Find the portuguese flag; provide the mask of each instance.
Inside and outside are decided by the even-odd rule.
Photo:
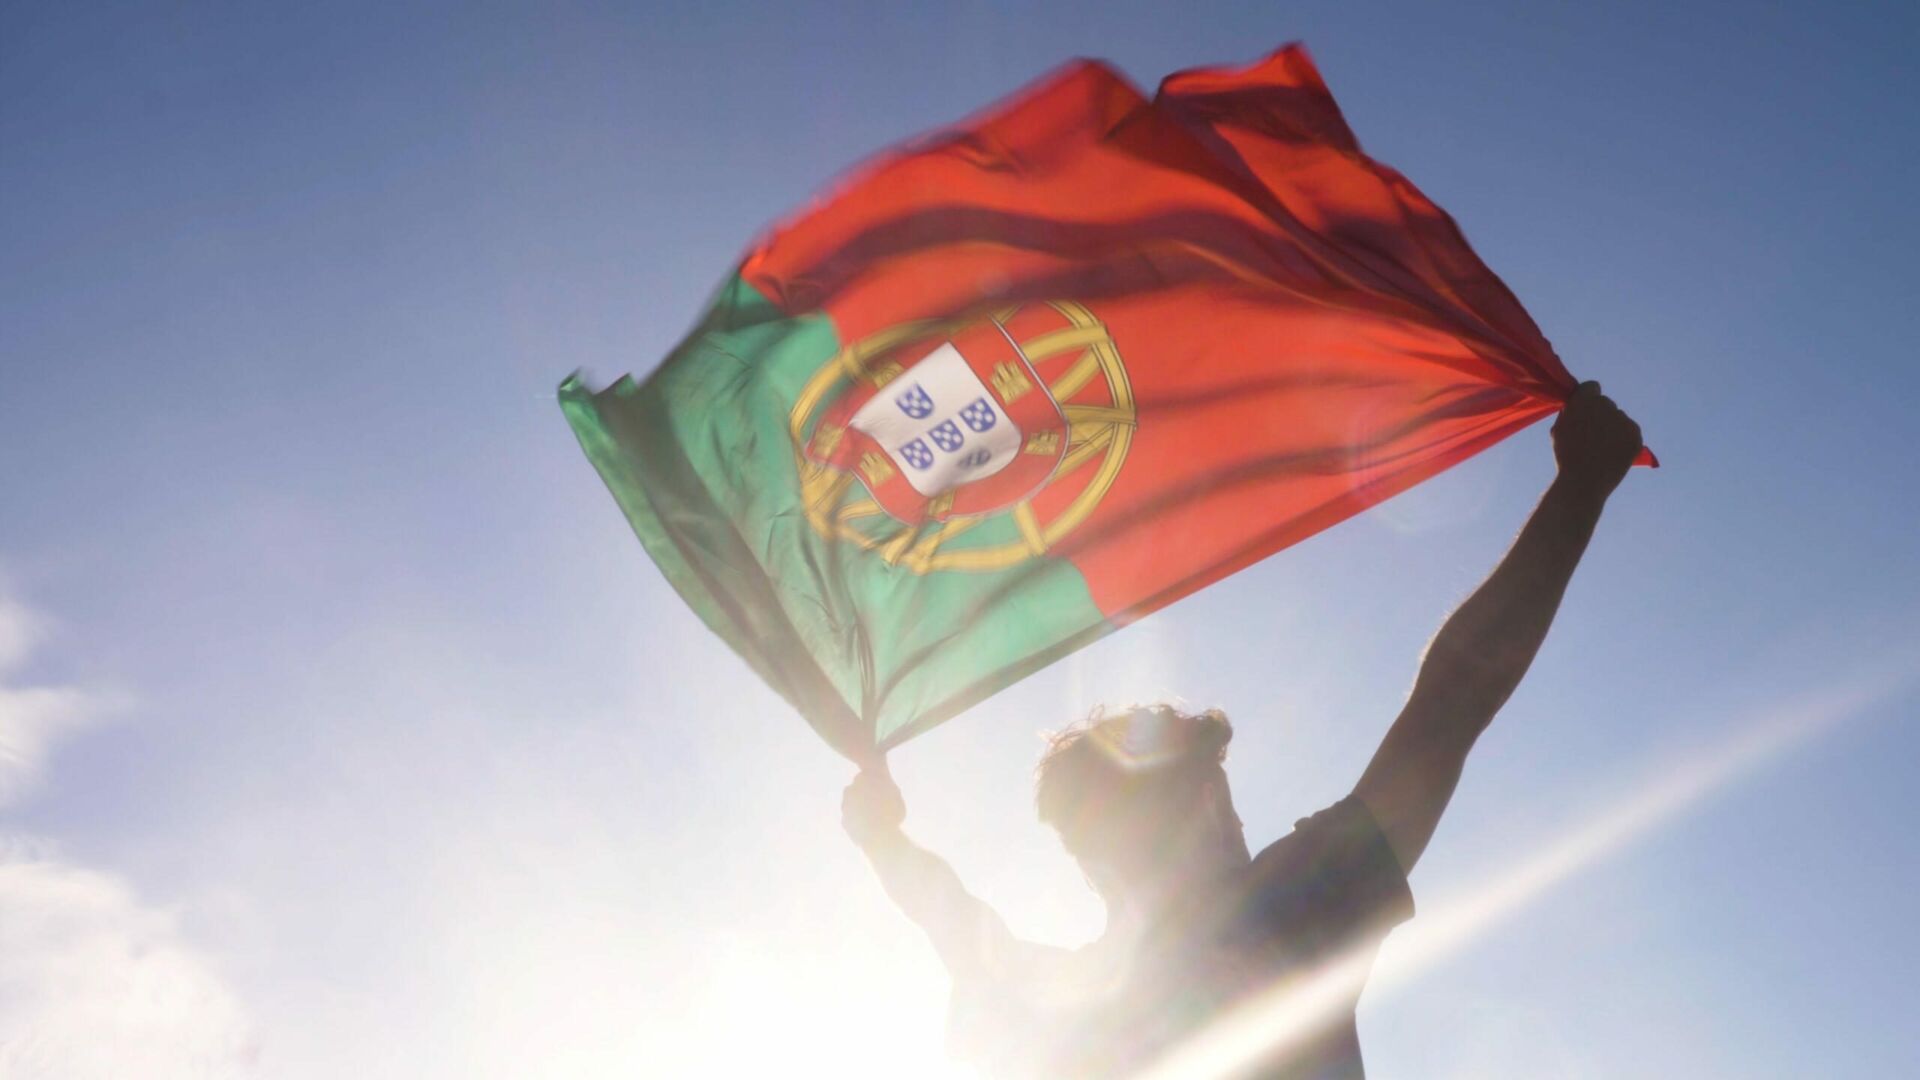
[[[1366,509],[1554,412],[1576,384],[1517,300],[1472,251],[1451,219],[1398,173],[1364,156],[1306,52],[1295,45],[1247,69],[1201,69],[1169,76],[1151,101],[1104,64],[1078,61],[976,117],[884,154],[756,244],[685,342],[642,383],[627,377],[596,393],[572,376],[559,387],[564,414],[648,552],[689,605],[840,752],[865,762],[1098,637]]]

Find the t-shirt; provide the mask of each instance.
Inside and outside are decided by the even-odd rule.
[[[1237,1009],[1260,1018],[1240,1029],[1267,1039],[1289,1023],[1273,1003],[1312,1001],[1317,1021],[1275,1048],[1256,1040],[1258,1068],[1236,1074],[1281,1080],[1361,1080],[1364,1075],[1353,1012],[1381,939],[1414,911],[1405,873],[1365,804],[1351,796],[1304,820],[1231,877],[1183,902],[1132,942],[1103,939],[1079,950],[1052,949],[1013,941],[983,942],[990,957],[971,973],[957,971],[950,1023],[950,1048],[992,1076],[1067,1078],[1128,1076],[1162,1060],[1169,1051],[1197,1046],[1202,1032]]]

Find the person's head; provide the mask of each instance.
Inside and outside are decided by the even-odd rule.
[[[1166,883],[1169,875],[1201,876],[1245,864],[1250,858],[1241,824],[1234,810],[1223,765],[1233,728],[1219,709],[1190,714],[1165,704],[1108,711],[1104,709],[1052,737],[1036,773],[1036,802],[1041,820],[1052,826],[1093,883],[1105,896]]]

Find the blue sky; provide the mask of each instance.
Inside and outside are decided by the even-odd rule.
[[[839,1063],[850,1076],[940,1075],[941,973],[837,830],[837,795],[850,773],[686,611],[645,558],[566,430],[551,391],[567,371],[643,372],[664,355],[751,236],[866,153],[969,112],[1073,55],[1108,57],[1148,88],[1166,72],[1306,41],[1363,144],[1445,205],[1582,377],[1596,378],[1639,419],[1668,467],[1628,479],[1532,675],[1485,740],[1414,884],[1424,915],[1389,944],[1360,1021],[1376,1077],[1888,1076],[1920,1073],[1914,969],[1920,614],[1915,172],[1918,14],[1899,5],[1167,4],[712,5],[20,7],[0,11],[0,980],[0,1060],[25,1076],[524,1077],[741,1074],[771,1061]],[[1258,842],[1345,793],[1399,704],[1426,636],[1493,563],[1552,473],[1544,427],[1045,671],[894,755],[919,835],[1026,934],[1072,944],[1097,933],[1099,909],[1028,804],[1037,734],[1102,701],[1174,694],[1233,714],[1236,799]]]

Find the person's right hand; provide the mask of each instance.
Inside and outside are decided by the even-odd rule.
[[[1641,428],[1609,398],[1602,394],[1599,382],[1583,382],[1567,401],[1551,432],[1560,475],[1587,492],[1603,499],[1613,491],[1629,471],[1642,446]]]
[[[906,809],[901,793],[888,772],[882,767],[862,770],[845,789],[842,802],[842,826],[854,841],[863,848],[878,840],[897,833],[904,821]]]

